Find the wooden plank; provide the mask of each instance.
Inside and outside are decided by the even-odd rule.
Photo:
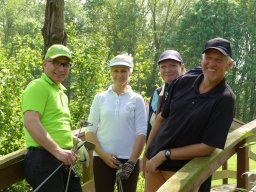
[[[27,151],[26,149],[23,149],[16,151],[0,157],[0,170],[11,165],[16,163],[24,159],[25,155]]]
[[[236,119],[233,119],[232,123],[230,128],[233,130],[239,128],[243,125],[245,124],[243,122]]]
[[[250,150],[249,153],[249,158],[253,160],[254,161],[256,161],[256,153]]]
[[[236,188],[236,185],[234,184],[224,184],[226,185],[216,186],[212,187],[210,191],[211,192],[234,192]]]
[[[24,159],[25,155],[27,151],[26,149],[23,149],[16,151],[0,157],[0,189],[3,189],[23,179],[24,179],[23,167]],[[80,131],[79,138],[81,138],[83,140],[85,139],[84,134],[84,128],[82,128],[81,133]],[[85,169],[86,172],[82,175],[88,175],[91,177],[89,178],[85,178],[88,179],[84,181],[86,181],[89,180],[92,176],[92,174],[88,173],[87,172],[89,170]],[[78,130],[76,130],[72,132],[76,135],[78,134]]]
[[[14,183],[15,183],[23,179],[24,179],[23,166],[25,154],[27,151],[26,149],[22,149],[20,150],[19,150],[1,157],[0,158],[0,189],[3,189],[8,187]]]
[[[256,175],[254,174],[250,174],[252,175],[248,175],[248,183],[249,187],[247,188],[252,189],[253,187],[254,182],[255,184],[256,179]],[[256,185],[255,187],[255,192],[256,190]]]
[[[23,162],[25,161],[21,161],[16,163],[8,167],[6,167],[0,170],[0,189],[4,189],[17,182],[24,179],[23,168]]]
[[[213,180],[217,180],[227,178],[232,178],[236,179],[237,174],[236,171],[228,170],[220,170],[222,171],[217,171],[213,174],[212,179]]]
[[[95,192],[95,189],[94,180],[92,179],[83,184],[82,189],[83,187],[83,192]]]

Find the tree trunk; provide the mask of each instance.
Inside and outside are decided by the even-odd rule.
[[[66,45],[67,36],[64,30],[64,0],[47,0],[47,2],[45,12],[45,20],[44,25],[42,29],[42,33],[44,40],[44,48],[43,55],[45,55],[46,51],[51,45],[56,44],[61,44]]]
[[[64,30],[64,0],[47,0],[45,12],[45,20],[44,25],[42,29],[42,33],[44,40],[44,44],[43,57],[50,46],[54,44],[61,44],[66,45],[67,37],[67,35]],[[69,76],[69,77],[61,83],[67,88],[67,95],[70,100],[70,90],[71,74],[71,70]]]

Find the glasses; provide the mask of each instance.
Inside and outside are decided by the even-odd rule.
[[[50,62],[55,66],[53,67],[57,67],[58,68],[62,66],[64,69],[67,69],[71,67],[72,63],[68,62],[61,62],[57,60],[47,60]]]

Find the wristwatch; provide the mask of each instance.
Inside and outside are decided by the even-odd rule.
[[[166,160],[169,160],[171,156],[171,152],[168,148],[167,150],[166,148],[165,153]]]

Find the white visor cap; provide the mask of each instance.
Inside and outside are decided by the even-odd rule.
[[[122,61],[118,61],[117,60],[110,62],[110,66],[109,64],[110,67],[115,66],[126,66],[130,68],[133,68],[133,63]]]

